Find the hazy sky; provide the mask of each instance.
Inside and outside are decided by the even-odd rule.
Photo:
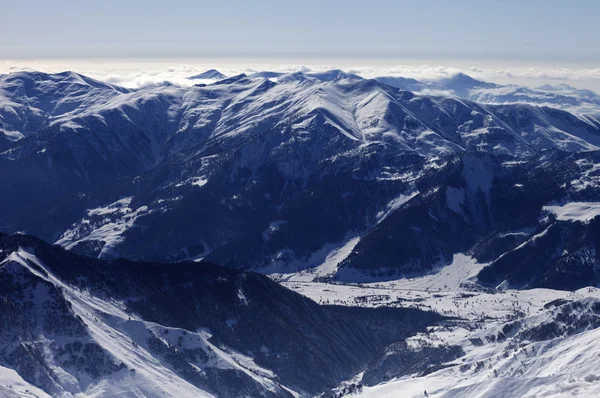
[[[209,1],[187,0],[51,0],[0,0],[2,19],[0,26],[0,57],[6,59],[40,58],[139,57],[316,57],[399,59],[433,59],[506,60],[588,64],[600,61],[599,41],[600,33],[600,0],[488,0],[411,0],[305,0],[301,1],[271,0],[213,0]]]

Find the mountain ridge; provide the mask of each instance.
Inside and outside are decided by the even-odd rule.
[[[3,318],[12,326],[0,329],[2,365],[14,368],[26,380],[50,393],[65,396],[78,393],[92,394],[98,389],[107,395],[127,386],[145,396],[160,396],[164,393],[215,395],[259,394],[266,396],[297,396],[289,387],[305,396],[333,387],[365,367],[380,348],[443,319],[435,314],[407,309],[357,309],[321,306],[259,274],[248,273],[207,263],[156,264],[131,262],[123,259],[107,262],[78,256],[33,237],[22,235],[0,235],[0,284],[11,288],[2,290]],[[21,322],[28,322],[43,343],[36,347]],[[31,346],[31,353],[5,342],[19,340],[21,348]],[[45,308],[54,308],[41,318],[33,315]],[[90,363],[83,363],[78,353],[82,348]],[[164,374],[148,385],[152,374]],[[179,382],[174,384],[165,379],[169,374]],[[69,378],[75,378],[81,382],[72,384]]]

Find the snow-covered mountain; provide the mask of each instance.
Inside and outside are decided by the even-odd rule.
[[[410,196],[446,173],[448,160],[473,151],[521,159],[548,149],[579,152],[600,148],[600,124],[595,120],[555,109],[524,104],[482,105],[462,99],[415,94],[338,70],[319,73],[294,73],[279,76],[276,81],[260,76],[239,75],[210,84],[185,88],[163,85],[135,90],[121,89],[73,74],[14,73],[0,78],[0,91],[8,104],[16,104],[23,109],[15,115],[16,105],[2,107],[1,120],[14,120],[4,131],[13,138],[0,156],[0,180],[7,193],[0,198],[2,231],[26,231],[83,253],[109,258],[118,256],[152,260],[183,260],[209,256],[219,263],[271,272],[302,268],[318,263],[328,247],[366,233],[400,205],[400,198]]]
[[[425,390],[431,397],[479,396],[563,396],[565,391],[587,397],[600,393],[597,377],[598,328],[600,324],[600,289],[590,287],[573,291],[542,289],[497,291],[480,287],[476,275],[487,267],[468,255],[456,254],[450,265],[437,273],[384,283],[348,284],[312,282],[300,274],[282,286],[262,275],[232,270],[204,262],[169,264],[137,263],[124,260],[105,261],[82,257],[25,235],[1,235],[0,240],[0,318],[0,392],[6,396],[53,397],[88,396],[176,396],[180,397],[215,396],[339,397],[356,394],[364,397],[396,396],[401,392],[409,397],[421,396]],[[556,215],[589,219],[590,212],[579,207],[562,211],[550,208]]]
[[[597,120],[600,116],[600,96],[591,90],[577,89],[566,84],[552,85],[544,85],[533,88],[516,85],[503,85],[477,80],[463,73],[459,73],[449,77],[422,82],[417,80],[398,77],[377,77],[376,80],[404,90],[433,94],[454,96],[485,104],[507,104],[518,103],[552,107],[564,110],[589,118]]]
[[[9,148],[14,142],[39,132],[54,123],[67,122],[73,114],[88,110],[96,104],[103,104],[121,94],[127,94],[129,90],[100,82],[72,72],[49,74],[34,72],[16,73],[0,76],[0,149]]]
[[[269,72],[224,77],[215,70],[192,78],[203,82],[189,88],[164,84],[129,90],[70,73],[53,74],[19,72],[0,77],[0,231],[12,234],[0,237],[1,325],[0,380],[8,380],[15,395],[29,389],[32,396],[109,395],[131,391],[131,396],[340,396],[351,392],[379,396],[403,389],[433,396],[493,396],[514,387],[515,396],[555,393],[542,385],[547,382],[560,392],[573,380],[573,391],[588,394],[598,391],[592,357],[580,351],[573,364],[555,364],[555,358],[579,345],[593,351],[598,319],[600,180],[600,130],[594,93],[562,86],[532,89],[481,82],[463,74],[431,83],[399,78],[365,79],[343,71],[281,73]],[[53,247],[23,233],[39,236],[62,247]]]
[[[208,263],[150,264],[120,260],[109,262],[80,257],[31,237],[20,235],[4,236],[0,237],[0,306],[0,367],[15,370],[24,381],[54,397],[97,396],[193,397],[228,396],[310,396],[331,388],[367,368],[379,350],[443,320],[440,315],[413,309],[371,309],[320,305],[275,283],[262,275],[231,270]],[[33,396],[47,396],[36,389],[31,390]]]
[[[221,80],[226,78],[228,77],[215,69],[211,69],[202,73],[188,77],[188,79],[193,80]]]

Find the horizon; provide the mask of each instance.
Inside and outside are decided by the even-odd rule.
[[[546,84],[555,85],[566,84],[581,89],[589,89],[600,93],[600,68],[584,64],[531,64],[526,62],[497,64],[493,62],[463,60],[459,61],[411,60],[388,61],[380,59],[354,60],[331,58],[318,59],[284,58],[254,58],[125,58],[9,60],[0,60],[0,74],[22,71],[37,71],[51,73],[71,71],[109,83],[131,88],[137,88],[167,82],[177,85],[186,86],[190,85],[187,77],[212,69],[216,69],[228,76],[244,73],[249,74],[261,71],[272,71],[288,73],[299,71],[321,71],[338,69],[367,78],[389,76],[411,78],[424,81],[432,81],[462,73],[482,81],[506,85],[511,84],[534,88]]]
[[[480,80],[533,87],[545,84],[567,84],[600,92],[600,55],[596,43],[600,28],[594,19],[600,12],[600,3],[589,0],[581,0],[575,8],[557,0],[507,1],[498,3],[464,0],[457,4],[439,0],[415,1],[374,0],[366,6],[356,0],[319,2],[308,0],[299,5],[268,0],[249,2],[234,0],[224,3],[178,0],[167,5],[157,0],[85,2],[62,0],[46,3],[25,0],[6,4],[4,22],[0,27],[0,74],[17,70],[36,70],[47,72],[69,70],[112,83],[133,87],[162,80],[185,85],[183,72],[186,68],[197,74],[210,67],[235,73],[244,71],[273,70],[280,71],[341,69],[345,71],[361,70],[363,77],[398,76],[420,79],[434,79],[461,72]],[[166,68],[176,71],[169,75]]]

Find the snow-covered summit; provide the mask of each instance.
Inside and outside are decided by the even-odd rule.
[[[434,81],[434,83],[444,89],[453,91],[458,95],[462,97],[468,94],[472,89],[489,89],[498,88],[499,85],[478,80],[477,80],[466,74],[462,73],[458,73],[454,75]]]
[[[202,73],[188,77],[188,79],[193,80],[221,80],[226,78],[228,77],[215,69],[211,69]]]

